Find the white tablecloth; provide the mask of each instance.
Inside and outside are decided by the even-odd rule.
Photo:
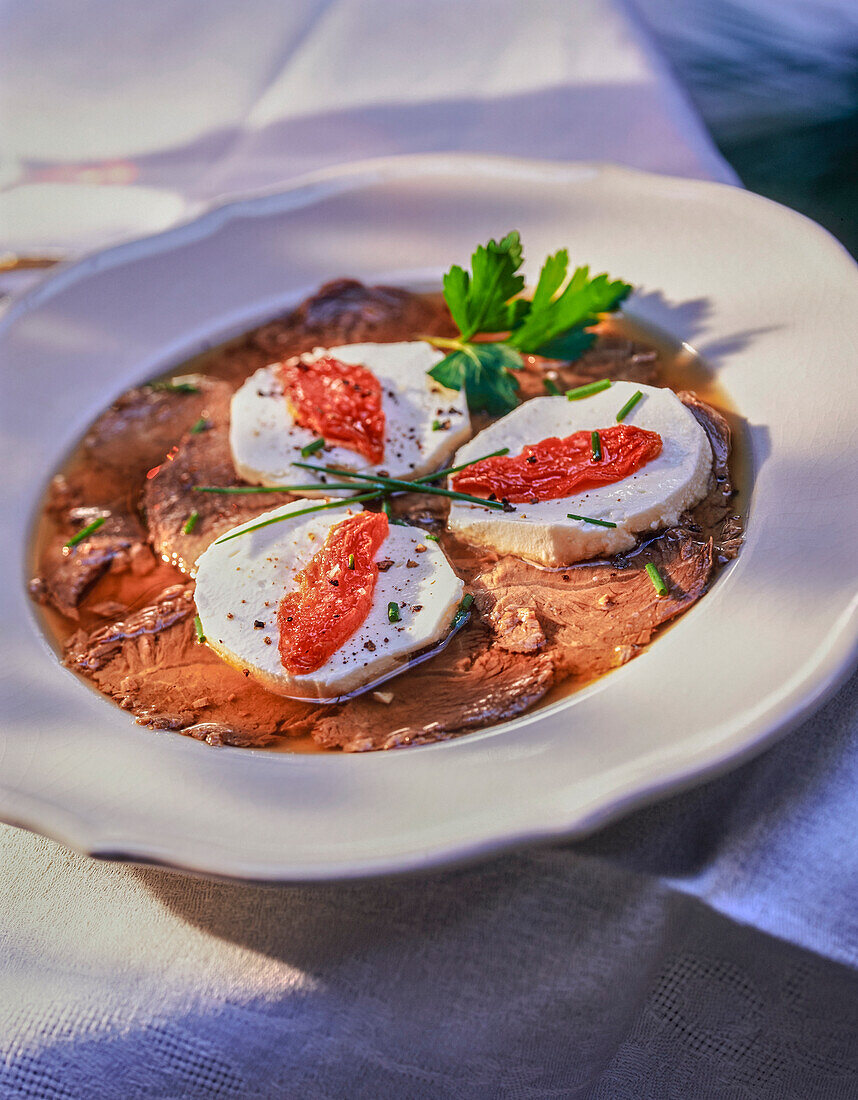
[[[629,818],[584,843],[532,851],[476,868],[396,881],[302,888],[265,888],[204,882],[160,870],[97,863],[36,835],[0,828],[0,1097],[61,1098],[428,1097],[775,1100],[858,1097],[858,797],[858,681],[853,680],[816,717],[761,758],[727,777]],[[78,0],[67,5],[6,4],[0,29],[0,108],[6,157],[0,169],[0,247],[81,250],[166,225],[227,194],[279,183],[323,164],[387,153],[459,149],[573,159],[607,159],[678,174],[734,180],[630,14],[607,0],[504,2],[484,0],[320,0],[219,2]]]

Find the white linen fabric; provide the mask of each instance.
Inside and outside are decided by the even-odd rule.
[[[100,863],[10,826],[0,830],[0,1096],[45,1100],[155,1098],[586,1098],[594,1100],[778,1100],[858,1097],[858,856],[858,679],[854,679],[810,721],[760,758],[730,775],[628,818],[587,841],[508,856],[479,867],[393,881],[278,888],[206,882],[158,869]],[[156,0],[136,5],[80,0],[72,6],[5,5],[0,96],[7,160],[0,174],[0,246],[78,251],[165,225],[233,192],[276,185],[323,164],[380,154],[459,149],[574,159],[602,158],[678,174],[734,180],[628,12],[605,0],[519,3],[393,0],[208,3]]]

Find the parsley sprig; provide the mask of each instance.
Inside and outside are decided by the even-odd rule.
[[[502,239],[478,246],[472,256],[470,273],[455,264],[443,278],[443,293],[451,315],[460,332],[458,339],[425,337],[432,345],[448,352],[429,374],[443,386],[457,390],[465,388],[470,409],[500,416],[518,405],[518,383],[512,372],[523,367],[523,354],[536,354],[550,359],[575,360],[594,342],[595,336],[589,329],[598,321],[599,314],[616,310],[631,291],[631,285],[602,273],[591,278],[588,266],[577,267],[567,281],[569,260],[566,248],[545,259],[532,298],[523,298],[524,276],[519,273],[523,260],[520,236],[515,230]],[[497,338],[475,340],[476,336]]]

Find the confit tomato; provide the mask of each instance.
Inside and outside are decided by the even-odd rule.
[[[305,363],[298,359],[288,361],[280,366],[286,397],[296,424],[314,431],[328,442],[353,450],[375,464],[381,464],[384,458],[385,416],[382,406],[382,386],[371,371],[361,365],[344,363],[332,357],[323,357],[311,363]]]
[[[330,528],[322,547],[295,577],[295,588],[283,597],[278,608],[279,648],[282,665],[292,674],[310,673],[321,667],[365,621],[370,610],[379,570],[374,558],[389,532],[388,518],[384,513],[361,512]]]
[[[501,456],[485,459],[454,476],[452,483],[455,490],[485,497],[491,494],[514,503],[540,501],[562,498],[586,489],[618,482],[638,470],[661,453],[663,441],[657,433],[622,423],[598,431],[602,458],[594,459],[590,431],[578,431],[563,439],[551,437],[525,447],[517,456]]]

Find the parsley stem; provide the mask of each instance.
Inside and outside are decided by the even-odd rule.
[[[661,597],[668,595],[668,588],[657,568],[653,563],[647,563],[645,569],[655,589],[658,596]]]
[[[568,400],[577,400],[588,397],[607,389],[612,385],[611,380],[606,377],[601,380],[574,388],[567,391],[565,395]]]
[[[422,335],[415,338],[426,342],[435,347],[448,350],[462,350],[465,341],[461,338],[448,338]]]
[[[478,504],[493,509],[503,510],[503,503],[490,501],[466,494],[424,483],[418,483],[400,479],[383,477],[379,475],[362,474],[337,468],[316,466],[312,464],[293,462],[293,465],[313,470],[318,470],[351,477],[376,484],[379,488],[409,491],[414,491],[417,484],[417,491]]]
[[[73,548],[101,527],[105,521],[105,517],[101,516],[94,520],[79,531],[63,545],[66,548]]]
[[[632,396],[625,404],[616,415],[616,422],[621,423],[636,405],[643,397],[642,391],[638,390]]]
[[[373,491],[316,505],[270,518],[230,533],[216,540],[215,546],[258,529],[305,515],[334,508],[346,507],[353,503],[378,499],[384,492],[380,487]]]
[[[568,513],[567,518],[607,528],[616,528],[618,524],[611,522],[574,514]]]

